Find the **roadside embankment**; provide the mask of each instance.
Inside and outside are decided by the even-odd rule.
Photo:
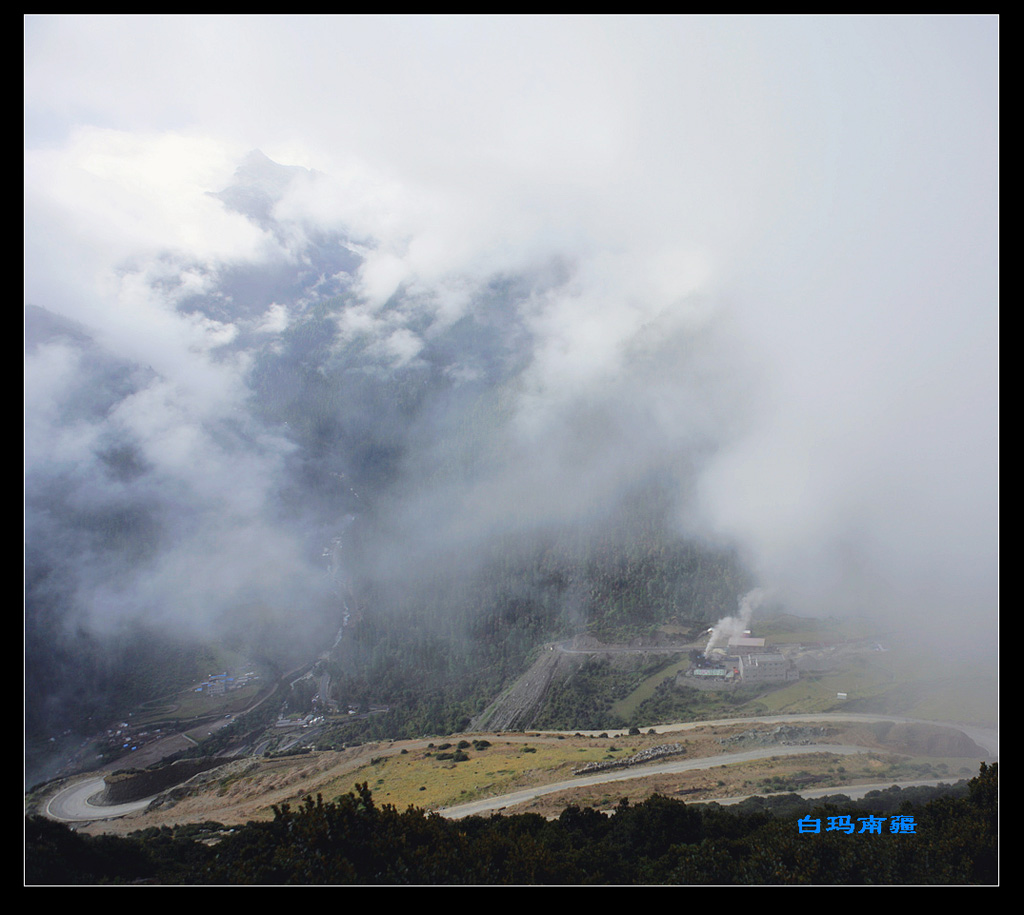
[[[209,757],[198,759],[182,760],[160,768],[151,770],[131,770],[118,772],[104,777],[106,787],[97,803],[104,806],[128,803],[155,795],[188,779],[199,773],[223,764],[223,759]]]

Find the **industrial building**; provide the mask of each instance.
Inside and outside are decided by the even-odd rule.
[[[729,636],[727,648],[709,648],[701,655],[694,653],[691,657],[692,668],[685,673],[687,677],[698,679],[709,685],[716,682],[722,684],[739,681],[746,684],[777,683],[799,680],[799,672],[793,663],[776,650],[767,647],[765,638],[753,638],[749,630]],[[715,641],[714,634],[708,644]]]
[[[729,639],[728,646],[728,654],[733,656],[758,652],[764,652],[766,647],[764,638],[753,638],[748,635],[742,636],[733,636]]]
[[[724,668],[697,668],[690,671],[691,675],[695,677],[706,678],[713,678],[725,679],[731,671]]]
[[[799,672],[782,654],[762,653],[754,654],[740,654],[739,667],[741,680],[745,683],[780,682],[790,681],[799,679]]]

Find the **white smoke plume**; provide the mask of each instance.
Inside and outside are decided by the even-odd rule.
[[[753,613],[763,602],[766,595],[765,589],[755,588],[744,595],[739,602],[739,613],[735,616],[729,616],[719,620],[711,630],[711,636],[707,645],[706,652],[728,644],[728,640],[734,636],[741,636],[749,627]]]
[[[354,506],[342,502],[331,517],[306,471],[346,492],[356,463],[394,480],[388,515],[402,549],[374,551],[375,562],[405,572],[413,547],[464,551],[512,522],[529,531],[603,522],[639,483],[667,481],[666,513],[680,533],[736,547],[777,603],[800,615],[862,615],[911,629],[942,653],[992,664],[998,605],[998,385],[999,17],[114,17],[25,17],[25,300],[89,329],[52,338],[26,355],[26,544],[32,555],[63,558],[67,575],[32,577],[49,609],[54,589],[77,597],[80,623],[103,628],[137,617],[204,632],[237,606],[273,605],[284,618],[316,601],[299,588],[324,579],[313,516],[336,525]],[[508,377],[467,421],[440,423],[430,409],[387,429],[354,393],[326,424],[349,442],[376,441],[377,451],[325,448],[316,465],[295,448],[288,425],[269,427],[251,411],[255,362],[313,303],[342,291],[352,298],[340,321],[340,345],[366,348],[360,367],[414,373],[430,360],[468,391],[507,357]],[[262,209],[254,222],[222,197],[247,151],[258,148],[295,178],[276,205],[261,193],[231,200]],[[716,629],[716,642],[745,627],[758,598],[750,594]],[[36,662],[41,684],[58,680],[49,631],[41,631]],[[118,563],[97,562],[96,539],[127,530]],[[62,495],[64,516],[35,495]],[[203,296],[208,314],[180,307]]]

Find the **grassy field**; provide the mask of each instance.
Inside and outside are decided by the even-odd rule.
[[[744,706],[740,710],[767,714],[835,711],[872,712],[932,720],[971,722],[982,725],[995,724],[995,674],[966,664],[942,663],[899,648],[883,652],[869,651],[843,660],[835,669],[806,675],[798,681],[771,691]],[[838,699],[838,693],[846,693],[846,699]]]
[[[618,716],[627,721],[633,720],[639,706],[653,695],[657,687],[666,680],[674,680],[677,674],[689,668],[689,659],[683,659],[649,677],[627,696],[612,705],[611,713]]]
[[[811,643],[815,642],[832,643],[868,638],[875,632],[866,622],[854,620],[817,619],[794,616],[790,614],[780,614],[758,619],[753,626],[756,637],[766,637],[771,644],[782,645],[789,643]]]
[[[323,791],[325,798],[351,791],[355,783],[367,782],[377,800],[404,809],[410,805],[432,809],[451,806],[571,778],[572,770],[586,762],[627,757],[645,747],[673,741],[671,735],[645,736],[610,739],[550,738],[524,742],[493,738],[493,746],[481,752],[468,750],[471,759],[458,763],[437,761],[430,748],[379,758],[336,779]],[[976,759],[909,757],[883,751],[867,752],[842,758],[825,754],[769,758],[754,762],[729,764],[710,769],[570,790],[573,802],[602,806],[606,799],[641,799],[656,791],[672,796],[708,797],[777,792],[852,783],[932,778],[955,780],[977,774]],[[742,726],[718,727],[680,740],[688,746],[687,759],[723,753],[719,738],[744,730]],[[561,810],[567,802],[561,793],[531,805],[529,809]]]
[[[609,810],[624,798],[635,805],[654,794],[691,801],[759,794],[763,795],[852,784],[884,784],[907,779],[940,778],[952,782],[977,775],[978,767],[974,760],[957,759],[946,762],[933,760],[919,762],[903,761],[879,753],[839,759],[824,754],[811,754],[803,757],[781,757],[757,762],[727,765],[708,770],[576,788],[547,795],[516,808],[515,812],[533,812],[546,816],[556,816],[569,804]]]
[[[213,696],[206,693],[198,693],[191,687],[164,699],[151,702],[139,708],[133,716],[134,723],[139,726],[149,725],[171,720],[187,721],[194,718],[215,715],[237,714],[250,706],[258,696],[262,687],[261,681],[257,681],[237,690],[230,691],[220,696]]]
[[[770,645],[785,649],[812,642],[836,647],[815,652],[822,669],[804,669],[799,680],[789,683],[696,690],[690,681],[681,681],[683,688],[672,686],[678,673],[686,670],[690,661],[683,657],[645,679],[625,695],[608,695],[609,719],[634,724],[642,730],[664,722],[789,713],[796,714],[827,712],[872,712],[932,720],[957,721],[988,726],[995,724],[995,672],[954,657],[940,659],[897,641],[895,647],[877,651],[872,640],[862,638],[862,628],[849,624],[807,625],[815,621],[787,618],[771,626],[755,627],[756,632],[775,630],[767,637]]]
[[[152,826],[212,820],[229,824],[274,818],[272,805],[297,804],[310,795],[332,800],[366,781],[378,803],[432,810],[574,778],[571,771],[585,763],[628,757],[642,749],[670,743],[683,743],[686,759],[699,759],[729,752],[722,739],[754,729],[769,731],[773,725],[734,724],[708,725],[684,732],[605,737],[513,733],[467,735],[466,760],[440,759],[439,753],[453,753],[462,738],[386,742],[277,759],[240,759],[172,806],[80,827],[91,833],[113,832],[122,834]],[[633,770],[639,777],[620,782],[574,787],[516,806],[515,812],[533,811],[552,817],[572,803],[608,809],[624,797],[635,803],[655,793],[692,801],[850,784],[889,784],[895,781],[928,778],[952,781],[976,775],[979,761],[973,757],[932,757],[892,752],[872,730],[858,723],[839,726],[831,741],[866,746],[863,753],[840,756],[824,753],[768,757],[752,762],[736,762],[678,774],[644,775],[643,766]],[[480,749],[483,738],[491,744]]]
[[[262,688],[266,687],[269,681],[265,678],[256,680],[239,689],[217,696],[211,694],[206,690],[196,692],[197,682],[160,698],[146,703],[136,709],[133,715],[135,725],[148,726],[171,720],[187,721],[194,718],[216,715],[238,714],[250,706],[257,698]],[[197,668],[205,672],[246,671],[255,668],[252,661],[236,652],[220,647],[207,646],[204,656],[197,662]]]
[[[432,808],[456,804],[512,791],[535,784],[569,776],[573,768],[595,761],[630,756],[639,745],[634,737],[624,741],[540,738],[530,739],[491,737],[491,746],[483,750],[465,749],[468,759],[459,763],[437,759],[438,747],[430,747],[378,758],[370,764],[346,774],[336,785],[337,793],[345,793],[356,783],[367,782],[380,802],[393,804],[403,809],[410,804]]]
[[[942,658],[919,647],[912,634],[883,633],[862,621],[817,620],[782,614],[753,622],[753,634],[767,639],[768,645],[785,649],[801,644],[836,645],[833,666],[827,670],[805,672],[797,682],[765,688],[757,695],[739,702],[728,690],[704,692],[691,699],[692,708],[672,708],[669,713],[699,718],[788,713],[792,714],[834,711],[873,712],[932,720],[957,721],[988,726],[995,725],[996,680],[994,671],[948,651]],[[653,676],[612,707],[624,720],[635,720],[638,709],[665,679],[688,666],[684,660]],[[642,729],[653,722],[638,722]],[[879,642],[886,650],[874,650]]]

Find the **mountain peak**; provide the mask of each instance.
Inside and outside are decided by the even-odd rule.
[[[235,172],[237,185],[257,187],[272,195],[280,195],[291,181],[300,174],[308,174],[310,170],[300,166],[289,166],[280,164],[267,157],[261,150],[255,149],[247,154]]]
[[[309,174],[310,170],[300,166],[286,166],[275,162],[257,148],[247,154],[235,171],[235,183],[221,191],[210,193],[231,209],[266,226],[271,220],[273,207],[281,198],[290,183],[301,174]]]

